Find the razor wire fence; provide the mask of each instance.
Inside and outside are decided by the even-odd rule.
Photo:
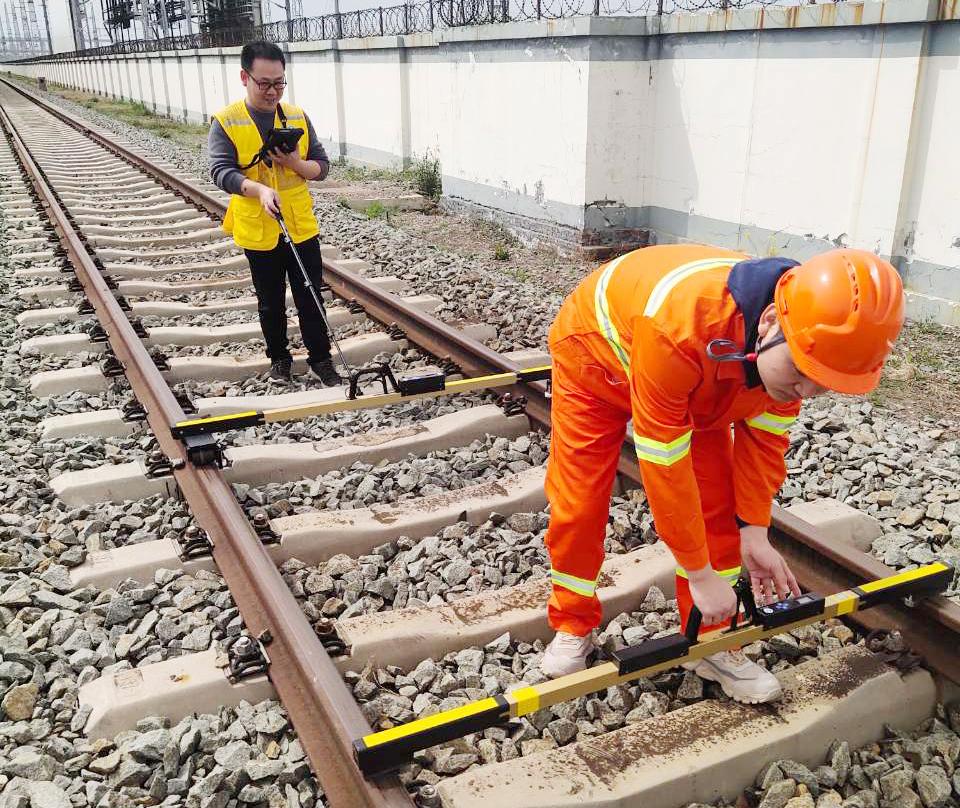
[[[238,46],[256,39],[284,43],[417,34],[441,29],[535,20],[552,20],[587,16],[610,17],[658,15],[674,13],[734,9],[738,8],[795,5],[805,0],[427,0],[310,17],[213,29],[191,34],[125,41],[83,50],[54,54],[52,58],[59,59]],[[47,56],[18,60],[28,62],[51,59]]]

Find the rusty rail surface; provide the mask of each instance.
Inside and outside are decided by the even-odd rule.
[[[817,536],[811,525],[779,508],[775,508],[772,536],[773,542],[789,564],[804,588],[822,593],[853,587],[865,581],[889,576],[897,573],[876,558],[845,542],[827,543]],[[895,628],[900,630],[911,649],[922,656],[930,666],[952,682],[960,683],[960,605],[943,596],[935,596],[918,601],[912,609],[903,604],[881,606],[851,615],[846,618],[867,631],[884,628]]]
[[[466,372],[473,374],[516,371],[518,365],[431,315],[410,308],[397,296],[387,293],[351,271],[341,268],[335,260],[324,259],[324,275],[335,294],[346,299],[357,299],[369,316],[385,325],[398,324],[412,344],[438,357],[448,357]],[[825,542],[811,525],[774,506],[772,514],[772,540],[787,559],[804,588],[815,591],[832,592],[896,573],[877,559],[848,544]],[[951,680],[960,681],[960,605],[942,596],[920,602],[915,608],[887,606],[855,615],[851,621],[868,630],[885,626],[901,629],[916,652],[925,657],[931,666]],[[93,133],[102,145],[155,178],[172,191],[221,220],[227,207],[218,199],[176,177],[145,158],[119,146],[101,134]],[[527,398],[527,414],[537,428],[550,429],[550,403],[544,383],[517,384],[508,391]],[[632,444],[625,442],[617,468],[623,488],[643,486]],[[85,123],[35,97],[33,93],[13,85],[16,90],[73,127],[90,132]]]
[[[251,635],[262,638],[272,663],[267,670],[328,799],[333,805],[372,808],[409,808],[412,800],[393,777],[377,785],[365,780],[353,761],[352,739],[370,732],[370,728],[315,633],[247,519],[227,481],[217,467],[196,467],[187,461],[183,445],[171,435],[170,426],[186,416],[92,260],[75,228],[1,104],[0,120],[63,247],[125,373],[162,451],[174,465],[173,475],[198,524],[206,531],[213,546],[213,556]]]

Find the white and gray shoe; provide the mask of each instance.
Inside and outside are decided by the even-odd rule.
[[[738,702],[750,704],[766,703],[779,699],[782,694],[780,683],[774,675],[764,668],[748,659],[740,650],[719,652],[692,663],[684,663],[683,667],[694,672],[702,678],[719,683],[726,694]]]
[[[559,630],[546,649],[540,665],[542,673],[549,678],[555,678],[584,670],[587,658],[594,649],[594,645],[591,634],[581,637]]]

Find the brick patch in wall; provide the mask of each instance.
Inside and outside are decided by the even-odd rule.
[[[440,201],[441,208],[447,212],[479,218],[499,224],[527,245],[537,244],[555,247],[563,252],[574,252],[599,258],[615,255],[652,243],[650,230],[643,228],[623,228],[583,229],[543,219],[539,219],[483,205],[458,197],[443,196]]]

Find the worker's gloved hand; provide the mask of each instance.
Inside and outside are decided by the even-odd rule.
[[[708,565],[700,570],[694,571],[688,571],[687,576],[692,600],[704,616],[702,622],[704,626],[710,626],[718,624],[730,619],[737,610],[737,600],[735,592],[728,581],[721,577]]]
[[[280,207],[280,202],[278,193],[273,189],[267,186],[261,186],[258,193],[258,197],[261,204],[265,211],[274,218],[279,217]]]
[[[789,567],[780,554],[770,545],[765,527],[748,525],[741,528],[741,558],[750,575],[751,585],[757,605],[763,605],[801,594],[797,581]]]

